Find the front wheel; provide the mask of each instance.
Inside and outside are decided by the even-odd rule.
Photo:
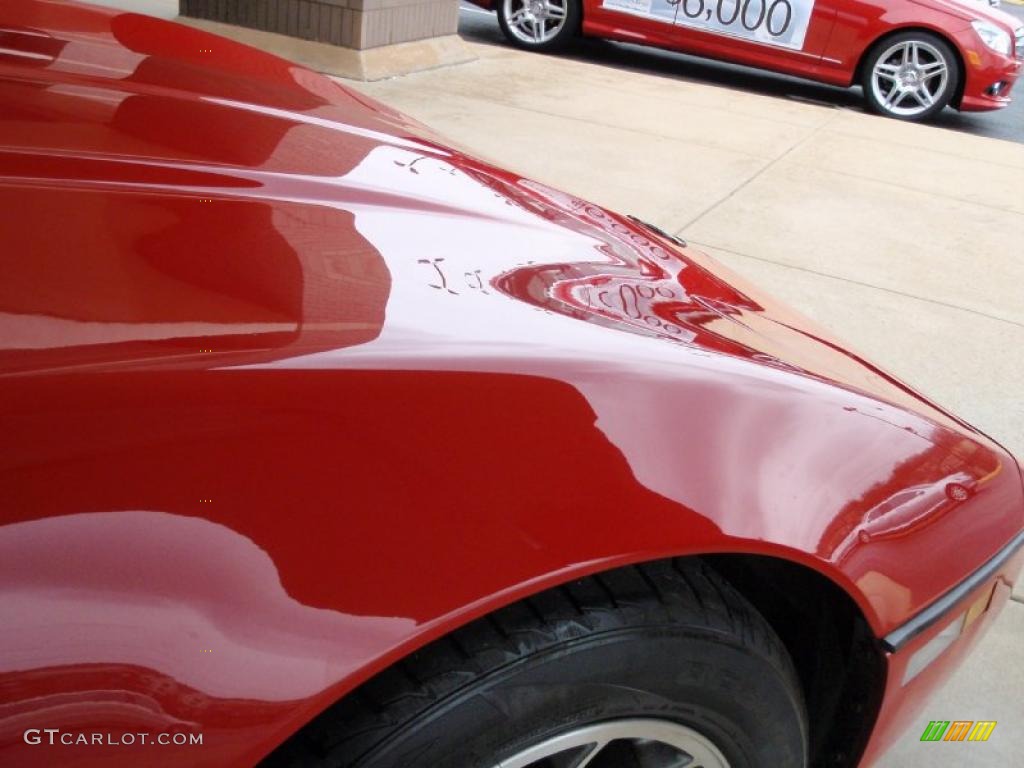
[[[565,768],[584,765],[590,768],[803,768],[807,765],[807,721],[802,689],[789,655],[767,622],[727,581],[700,560],[680,560],[622,568],[574,581],[496,611],[423,648],[366,683],[322,715],[269,758],[263,768]]]
[[[894,118],[911,121],[924,120],[938,113],[950,102],[957,90],[960,78],[959,64],[950,46],[937,36],[921,31],[913,31],[893,36],[878,43],[869,54],[863,71],[862,84],[867,105],[873,111]]]
[[[580,25],[580,4],[578,0],[499,0],[497,10],[499,25],[506,38],[515,45],[528,50],[553,51],[562,49],[571,41]]]

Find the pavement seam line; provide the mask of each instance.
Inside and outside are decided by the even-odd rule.
[[[694,225],[701,219],[721,205],[727,202],[753,182],[798,148],[820,133],[827,126],[837,118],[838,113],[831,116],[820,125],[815,127],[803,137],[794,143],[784,151],[765,164],[736,187],[704,209],[676,230],[675,234],[685,239],[685,231]]]
[[[1003,168],[1008,167],[1024,171],[1024,164],[1018,164],[1012,161],[1008,163],[1004,161],[999,161],[973,157],[944,149],[939,149],[928,147],[923,150],[925,151],[970,162],[976,162]],[[841,126],[830,129],[834,133],[845,137],[858,139],[867,143],[871,143],[879,139],[858,133],[853,130],[844,130]],[[922,150],[922,145],[909,142],[890,139],[886,139],[885,143],[910,149]],[[958,134],[969,136],[974,139],[983,139],[987,141],[997,141],[1012,144],[1016,143],[1005,139],[969,134]]]
[[[649,137],[653,137],[678,143],[692,144],[746,157],[760,157],[755,153],[710,143],[698,139],[677,137],[627,126],[612,124],[590,119],[514,104],[480,95],[467,96],[463,95],[458,97],[468,101],[478,101],[514,110],[537,114],[552,118],[569,120],[587,125],[596,125],[615,130],[619,130]],[[793,123],[757,117],[750,118],[789,127],[800,127]],[[424,89],[442,93],[450,98],[451,94],[431,84],[424,84]],[[825,125],[812,127],[812,134]],[[790,147],[778,158],[781,158],[794,147]],[[721,113],[725,111],[707,107]]]
[[[759,257],[733,250],[713,244],[689,240],[689,244],[705,248],[709,248],[733,255],[807,273],[872,289],[972,314],[998,322],[1009,324],[1016,327],[1024,328],[1024,323],[1004,317],[989,314],[969,307],[965,307],[940,300],[908,293],[903,291],[813,269],[806,267],[779,262],[763,257]]]
[[[1024,216],[1024,211],[977,201],[933,191],[920,189],[895,182],[845,171],[827,168],[808,162],[802,162],[796,158],[790,161],[793,166],[802,167],[825,173],[832,173],[850,178],[876,183],[915,193],[923,196],[934,197],[967,205],[985,208],[991,210],[1018,216]]]
[[[748,112],[722,108],[695,101],[691,102],[684,98],[676,103],[688,108],[704,110],[731,116],[739,115],[745,119],[760,121],[776,125],[797,128],[807,127],[812,130],[818,126],[808,125],[802,122],[782,118],[770,117],[760,114],[755,114]],[[611,91],[630,96],[642,96],[646,95],[637,91],[618,87],[613,83],[602,83],[597,84],[606,91]],[[640,70],[627,70],[640,76],[661,78],[666,76],[658,75],[650,75]],[[813,106],[833,108],[832,104],[808,102]],[[687,80],[680,81],[692,85],[700,85],[699,81]]]

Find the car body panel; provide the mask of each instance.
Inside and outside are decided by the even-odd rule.
[[[5,490],[0,550],[0,762],[49,766],[55,752],[23,743],[24,728],[203,732],[204,747],[55,747],[67,766],[144,762],[148,765],[249,766],[334,700],[402,656],[469,620],[546,587],[617,565],[694,553],[747,552],[784,558],[820,572],[850,594],[878,638],[900,625],[976,568],[1024,526],[1024,493],[1017,465],[1005,451],[692,248],[680,247],[630,220],[451,150],[414,122],[302,68],[196,30],[139,16],[34,0],[5,10],[4,54],[0,54],[0,231],[5,247],[0,260],[0,479]],[[862,539],[859,526],[884,520],[885,500],[909,487],[944,481],[973,482],[971,498],[915,517],[913,534]]]
[[[783,48],[741,38],[659,21],[652,22],[603,6],[603,0],[584,0],[583,30],[585,34],[630,42],[640,42],[679,50],[699,55],[818,79],[828,68],[822,66],[821,59],[827,45],[836,13],[835,0],[819,0],[813,4],[812,11],[803,45],[797,49]],[[637,32],[643,34],[643,38],[636,37]]]
[[[1020,22],[998,9],[981,5],[971,6],[940,0],[908,0],[892,3],[876,0],[844,0],[845,10],[837,17],[825,56],[846,78],[844,85],[853,82],[856,68],[866,52],[881,35],[905,29],[925,29],[947,40],[953,47],[965,67],[962,99],[959,108],[965,111],[998,109],[1009,105],[1011,90],[1024,65],[1020,59],[1000,54],[982,44],[970,24],[972,19],[986,19],[1006,29],[1011,35]],[[1007,87],[998,98],[985,94],[988,87],[1001,80],[1007,82]],[[865,25],[864,18],[876,19],[875,23]]]

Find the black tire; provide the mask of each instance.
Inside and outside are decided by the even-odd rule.
[[[807,725],[802,694],[793,666],[781,642],[758,612],[707,565],[694,559],[624,568],[578,581],[504,608],[435,642],[372,679],[322,715],[267,759],[266,766],[330,766],[334,768],[488,768],[532,745],[579,727],[620,719],[653,718],[683,724],[711,741],[734,768],[803,768],[807,760]]]
[[[507,40],[515,46],[528,50],[544,52],[554,52],[563,50],[570,45],[576,37],[581,25],[582,8],[580,0],[565,0],[566,18],[561,27],[552,38],[543,42],[536,42],[525,40],[518,36],[512,28],[508,16],[530,0],[513,0],[509,3],[504,0],[495,0],[497,5],[496,10],[500,28]]]
[[[912,30],[887,37],[875,43],[864,60],[861,81],[866,105],[870,111],[893,118],[908,121],[925,121],[937,114],[949,104],[958,92],[962,74],[958,58],[949,44],[938,36],[922,30]],[[924,55],[930,61],[934,52],[941,58],[946,67],[947,75],[940,93],[936,93],[933,104],[926,106],[908,91],[897,104],[895,108],[888,106],[874,86],[874,71],[880,61],[889,58],[886,53],[896,46],[915,42],[926,48]],[[910,106],[919,111],[912,114],[901,114],[900,110]]]

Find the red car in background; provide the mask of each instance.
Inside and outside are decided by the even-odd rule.
[[[861,85],[868,108],[885,115],[906,120],[924,120],[950,105],[961,111],[996,110],[1010,104],[1010,93],[1024,63],[1024,23],[1009,14],[976,0],[469,0],[484,8],[496,11],[501,28],[508,40],[522,48],[543,51],[560,50],[578,35],[648,45],[779,72],[844,87]]]
[[[390,109],[299,66],[186,26],[67,2],[0,2],[0,766],[33,766],[444,768],[601,768],[869,766],[908,726],[1001,610],[1024,563],[1024,487],[1019,466],[1008,452],[694,249],[655,228],[473,159]]]

